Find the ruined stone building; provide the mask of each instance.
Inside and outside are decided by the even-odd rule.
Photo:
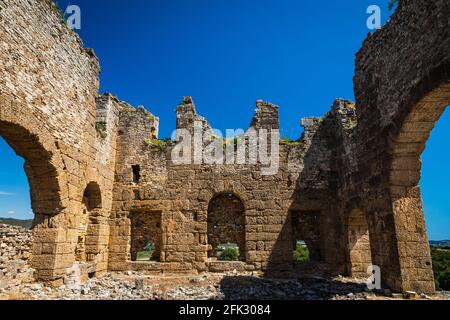
[[[385,27],[367,37],[356,57],[355,89],[356,103],[337,99],[326,117],[302,119],[304,133],[300,143],[280,142],[279,171],[274,175],[262,175],[263,163],[241,165],[174,164],[170,157],[174,143],[157,141],[159,119],[141,107],[135,108],[108,94],[99,95],[99,63],[93,51],[84,48],[78,36],[68,28],[50,0],[0,0],[0,134],[25,161],[35,219],[33,233],[32,264],[39,280],[58,283],[77,267],[84,277],[95,276],[105,271],[141,270],[158,274],[234,270],[259,270],[268,276],[289,276],[314,273],[325,275],[366,275],[367,266],[380,266],[383,285],[397,291],[411,290],[428,294],[435,290],[419,182],[421,170],[420,156],[431,131],[450,100],[450,30],[449,26],[450,4],[448,0],[421,1],[403,0]],[[278,129],[278,106],[258,100],[254,120],[249,119],[252,128]],[[177,108],[177,128],[192,129],[197,120],[207,129],[208,121],[197,114],[192,99],[186,97]],[[214,260],[212,250],[221,243],[236,243],[239,247],[239,261],[227,262]],[[292,253],[294,242],[302,239],[310,249],[312,262],[306,267],[294,268]],[[148,243],[153,243],[155,251],[151,261],[137,261],[138,252]]]

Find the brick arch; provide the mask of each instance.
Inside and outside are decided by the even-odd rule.
[[[239,196],[232,192],[220,192],[213,196],[208,205],[207,228],[208,244],[210,245],[209,256],[213,258],[216,246],[226,243],[234,243],[239,246],[240,256],[240,260],[245,260],[246,254],[246,245],[245,241],[246,237],[245,222],[245,208],[244,203]]]
[[[389,118],[389,126],[368,128],[364,125],[360,125],[363,134],[375,131],[376,139],[371,141],[378,155],[370,160],[365,156],[360,156],[359,170],[369,174],[364,190],[357,191],[362,199],[362,207],[366,210],[374,264],[381,267],[383,282],[395,291],[412,291],[430,293],[435,291],[434,279],[428,238],[425,221],[421,191],[419,186],[422,165],[421,157],[432,130],[450,102],[450,68],[447,62],[425,74],[418,83],[408,91],[403,101],[398,104],[389,117],[377,115],[384,121]],[[360,115],[360,120],[366,121],[368,114],[363,111]],[[362,152],[373,156],[374,152],[363,149]]]

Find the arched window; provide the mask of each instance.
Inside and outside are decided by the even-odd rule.
[[[300,264],[312,261],[313,262],[318,262],[322,260],[320,244],[320,211],[292,211],[291,213],[293,246],[294,254],[294,266]]]
[[[210,258],[228,261],[238,260],[245,261],[245,209],[241,200],[234,193],[222,193],[217,195],[210,201],[208,209],[208,242],[211,247],[209,253]]]
[[[98,241],[99,235],[99,231],[96,225],[98,225],[97,217],[100,213],[102,206],[101,192],[99,185],[95,182],[90,182],[84,190],[82,202],[82,211],[80,217],[76,250],[76,260],[79,262],[90,262],[94,261],[96,256],[99,252]]]

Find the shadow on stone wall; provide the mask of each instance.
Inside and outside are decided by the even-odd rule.
[[[303,144],[299,146],[289,146],[291,152],[302,152],[304,156],[303,168],[299,168],[300,174],[295,182],[295,190],[291,199],[292,203],[286,213],[282,229],[274,245],[263,276],[270,278],[289,277],[295,276],[302,272],[301,268],[294,272],[293,254],[296,240],[305,240],[315,244],[311,248],[316,251],[311,255],[313,259],[304,270],[310,276],[315,275],[306,270],[317,270],[317,275],[326,276],[331,274],[331,270],[339,269],[331,263],[343,263],[337,255],[342,242],[340,239],[343,233],[342,226],[339,222],[339,217],[334,209],[336,200],[333,190],[336,190],[336,176],[332,162],[335,156],[333,152],[336,144],[335,133],[335,122],[330,115],[324,118],[305,118],[302,123],[305,128],[303,136]],[[306,239],[295,239],[292,221],[294,215],[300,214],[306,216],[317,215],[317,226],[311,226],[318,234],[305,235]],[[317,268],[311,267],[317,264]],[[301,147],[303,150],[296,149]]]

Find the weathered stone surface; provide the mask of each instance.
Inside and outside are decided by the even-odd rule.
[[[420,157],[430,133],[446,106],[450,105],[450,50],[450,32],[448,25],[449,1],[438,0],[433,2],[411,1],[400,1],[399,7],[386,26],[366,39],[356,58],[356,73],[354,79],[358,125],[355,131],[355,146],[347,158],[354,158],[358,164],[353,170],[344,169],[346,177],[341,192],[345,210],[360,209],[366,215],[369,229],[373,263],[381,267],[383,283],[398,291],[434,292],[431,261],[419,185],[421,168]],[[417,261],[426,261],[421,266]]]
[[[399,7],[387,25],[367,38],[356,59],[355,89],[356,103],[337,98],[326,117],[302,119],[303,137],[297,142],[280,142],[279,170],[272,175],[261,174],[268,165],[256,157],[250,158],[247,164],[176,164],[170,155],[176,143],[158,140],[159,119],[142,107],[135,108],[109,94],[99,95],[99,64],[92,50],[85,49],[77,35],[68,29],[50,0],[2,0],[0,7],[0,134],[25,161],[25,168],[30,184],[32,206],[35,214],[32,248],[24,252],[39,279],[78,289],[83,281],[109,271],[144,271],[162,275],[167,272],[190,273],[236,269],[286,277],[315,270],[326,275],[350,274],[363,276],[369,264],[381,266],[383,284],[395,291],[434,292],[434,283],[420,191],[420,155],[435,123],[450,102],[448,1],[400,1]],[[200,123],[201,132],[209,133],[209,139],[201,143],[201,153],[213,142],[223,144],[210,132],[211,126],[205,118],[197,114],[193,99],[186,96],[176,108],[176,128],[195,133],[195,122]],[[248,131],[264,129],[272,133],[279,129],[278,106],[258,100]],[[211,261],[213,248],[224,241],[238,243],[243,261],[229,264]],[[296,240],[304,240],[311,251],[312,264],[302,270],[294,269],[292,250]],[[155,261],[143,263],[134,261],[139,248],[151,241],[156,247]],[[223,194],[231,195],[238,202],[216,201]]]

